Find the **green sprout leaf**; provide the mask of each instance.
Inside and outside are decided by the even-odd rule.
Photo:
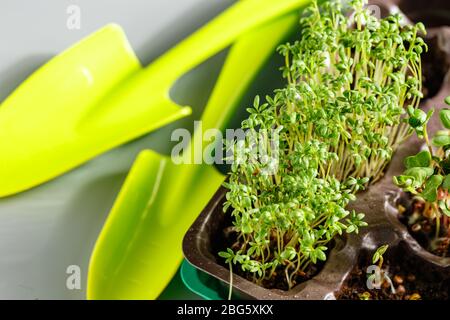
[[[446,175],[444,179],[442,184],[442,188],[446,189],[444,190],[449,190],[450,188],[450,174]]]
[[[375,264],[380,261],[380,260],[383,256],[389,247],[389,245],[382,245],[376,250],[372,258],[372,263]]]
[[[404,162],[407,169],[409,169],[415,167],[429,167],[431,163],[431,155],[429,151],[422,151],[420,152],[414,156],[410,156],[406,158]]]
[[[418,188],[422,186],[427,179],[434,173],[434,169],[429,167],[412,167],[414,168],[407,169],[399,180],[400,181],[405,181],[409,179],[411,180],[411,184],[414,188]]]
[[[285,260],[293,260],[295,258],[297,254],[296,250],[292,247],[286,247],[284,251],[281,254],[281,258]]]
[[[448,202],[448,200],[439,200],[438,203],[439,207],[444,214],[449,217],[450,217],[450,210]]]
[[[450,96],[447,96],[444,101],[445,101],[446,104],[450,106]]]
[[[423,190],[422,196],[425,200],[429,202],[433,202],[436,201],[437,197],[437,190],[442,183],[444,178],[440,175],[434,175],[430,177],[426,183],[424,191]]]
[[[421,127],[425,124],[426,124],[427,118],[427,114],[423,111],[419,109],[413,109],[412,107],[408,107],[408,112],[410,117],[408,120],[410,126],[415,129]]]
[[[450,145],[450,135],[446,134],[436,135],[432,140],[433,145],[439,147],[443,147],[449,145]]]
[[[441,110],[440,110],[439,114],[442,125],[447,129],[450,129],[450,109],[446,108]]]

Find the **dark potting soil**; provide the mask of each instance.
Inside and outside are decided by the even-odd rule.
[[[340,291],[335,294],[336,298],[342,300],[449,300],[450,296],[450,275],[446,275],[427,266],[416,258],[407,254],[406,252],[400,249],[385,260],[382,269],[392,282],[393,288],[388,280],[380,281],[382,284],[379,289],[368,289],[367,282],[371,272],[367,273],[368,266],[372,265],[371,256],[367,252],[361,253],[358,265],[351,271]]]
[[[412,236],[423,248],[436,255],[442,257],[450,257],[450,229],[446,229],[446,225],[450,224],[450,218],[445,216],[441,217],[440,230],[440,237],[436,239],[436,219],[429,219],[424,216],[424,212],[425,208],[424,203],[418,200],[411,201],[410,199],[404,199],[401,204],[398,205],[399,215],[399,220],[407,227],[409,232]]]

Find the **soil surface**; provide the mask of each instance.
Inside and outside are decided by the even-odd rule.
[[[450,230],[446,226],[450,224],[450,219],[444,215],[441,218],[439,236],[440,237],[436,238],[436,219],[427,218],[428,213],[426,211],[424,203],[418,200],[413,201],[409,200],[409,205],[407,201],[406,201],[398,205],[399,215],[399,219],[408,229],[408,230],[415,240],[425,249],[432,253],[441,257],[450,257]]]
[[[379,289],[368,289],[367,283],[368,279],[372,272],[367,273],[368,266],[372,265],[371,258],[366,252],[362,254],[359,260],[359,264],[352,270],[343,286],[341,290],[335,294],[336,298],[343,300],[349,299],[354,300],[449,300],[450,296],[450,276],[434,270],[402,250],[395,250],[398,251],[384,262],[382,268],[382,273],[391,279],[380,281],[381,285]]]

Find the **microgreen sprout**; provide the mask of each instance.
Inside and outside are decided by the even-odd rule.
[[[424,202],[424,206],[421,213],[425,219],[435,222],[435,240],[442,238],[450,238],[450,197],[449,193],[450,183],[450,109],[444,108],[438,113],[444,130],[438,131],[434,137],[430,140],[428,136],[427,124],[433,113],[433,109],[427,113],[420,110],[408,111],[409,117],[409,123],[419,138],[423,138],[428,149],[419,152],[415,155],[405,158],[404,162],[406,169],[402,175],[394,177],[394,183],[405,191],[411,193],[419,201]],[[445,100],[450,106],[450,96]]]
[[[389,247],[389,245],[381,245],[375,252],[372,257],[372,262],[373,264],[377,264],[378,269],[377,272],[369,274],[368,276],[368,280],[372,282],[377,283],[381,286],[382,284],[386,282],[390,285],[391,291],[394,295],[396,293],[395,288],[388,274],[388,272],[383,269],[384,258],[383,256],[386,252]]]
[[[225,262],[229,266],[230,276],[229,287],[228,300],[231,300],[232,296],[233,280],[233,275],[232,262],[235,256],[232,250],[228,248],[227,251],[228,252],[219,252],[219,256],[226,259]]]
[[[372,263],[375,264],[377,264],[379,269],[381,270],[383,266],[384,260],[383,256],[384,254],[387,250],[389,246],[390,245],[382,245],[377,249],[373,255],[372,259]]]

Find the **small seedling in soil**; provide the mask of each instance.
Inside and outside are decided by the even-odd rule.
[[[441,300],[448,300],[450,292],[450,279],[446,276],[439,276],[432,270],[428,266],[424,266],[423,262],[409,256],[401,249],[397,248],[390,254],[389,258],[384,258],[382,251],[386,250],[388,246],[383,246],[376,251],[371,257],[365,252],[360,256],[358,265],[351,272],[340,291],[335,293],[336,299],[369,300],[432,300],[436,299]],[[373,270],[380,270],[379,277],[380,281],[378,286],[373,286],[377,279],[374,278]],[[374,269],[372,264],[377,264]]]
[[[403,174],[394,178],[394,183],[413,196],[413,203],[409,211],[403,207],[399,207],[399,211],[410,230],[422,244],[431,252],[441,256],[446,257],[450,255],[450,197],[449,193],[450,183],[450,109],[443,109],[438,113],[444,130],[438,131],[431,140],[428,134],[427,124],[433,112],[432,110],[426,114],[420,110],[409,110],[409,124],[415,131],[418,137],[424,139],[426,145],[426,149],[413,156],[405,158],[406,169]],[[450,105],[450,96],[445,101]]]
[[[228,189],[223,209],[232,216],[234,234],[228,248],[219,254],[228,264],[237,266],[234,270],[251,281],[268,288],[290,289],[299,283],[312,277],[326,259],[334,238],[344,233],[356,233],[367,224],[363,220],[365,214],[345,209],[357,192],[380,178],[395,149],[412,131],[402,120],[407,104],[415,111],[422,97],[421,53],[428,49],[420,35],[426,33],[423,24],[404,25],[397,13],[379,21],[364,8],[367,0],[350,0],[350,12],[343,12],[340,0],[325,1],[320,7],[315,0],[301,20],[301,40],[280,46],[278,51],[285,57],[285,66],[281,69],[287,82],[285,88],[277,90],[262,103],[257,96],[252,107],[247,109],[250,114],[241,127],[248,133],[243,140],[228,141],[226,149],[231,153],[233,162],[228,182],[223,185]],[[265,154],[261,159],[255,156],[255,146]]]
[[[387,250],[389,246],[390,245],[383,245],[376,250],[372,258],[373,265],[378,263],[378,267],[381,271],[383,264],[384,260],[383,256],[384,254]]]
[[[393,294],[396,292],[393,284],[388,274],[387,270],[383,269],[383,264],[384,260],[383,256],[389,246],[387,245],[383,245],[376,250],[372,258],[372,263],[378,267],[373,270],[375,272],[368,272],[368,287],[372,288],[374,287],[378,289],[382,286],[386,287],[390,287]],[[365,292],[362,297],[365,301],[370,294],[371,293]]]

